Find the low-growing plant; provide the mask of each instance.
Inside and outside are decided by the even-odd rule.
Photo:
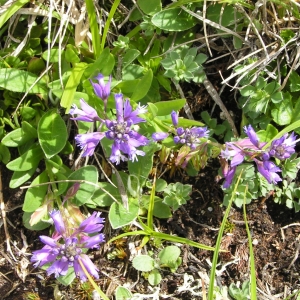
[[[180,249],[176,246],[167,246],[158,253],[157,258],[153,258],[149,255],[139,255],[134,258],[132,262],[133,267],[137,270],[143,272],[143,275],[148,281],[151,285],[157,285],[161,282],[162,278],[160,271],[164,268],[169,268],[171,272],[175,272],[180,265],[182,261],[180,257]]]

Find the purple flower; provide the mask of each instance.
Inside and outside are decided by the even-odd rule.
[[[95,94],[100,98],[106,103],[111,91],[110,89],[111,87],[111,76],[109,77],[109,81],[105,84],[104,80],[104,76],[102,74],[98,74],[95,78],[97,81],[98,79],[98,83],[94,83],[91,79],[90,81],[93,87]]]
[[[89,234],[91,233],[95,233],[99,231],[101,231],[104,226],[103,224],[104,222],[104,218],[100,218],[101,212],[94,212],[91,216],[84,220],[80,225],[77,231],[78,232],[84,232]]]
[[[75,138],[76,143],[80,146],[80,148],[84,150],[83,154],[81,155],[84,157],[93,155],[94,152],[96,147],[102,138],[105,136],[103,132],[94,132],[92,133],[82,134],[78,134]]]
[[[223,149],[221,152],[221,157],[227,160],[231,160],[231,167],[234,167],[242,163],[244,159],[245,154],[244,154],[243,150],[238,147],[233,144],[235,143],[226,143],[226,147],[224,151]]]
[[[145,136],[141,135],[134,129],[132,125],[146,121],[136,115],[146,112],[146,107],[139,107],[133,111],[128,99],[124,103],[122,94],[115,94],[116,110],[116,120],[105,120],[106,127],[109,129],[105,132],[105,136],[109,139],[114,141],[112,148],[112,152],[110,158],[111,161],[119,165],[121,159],[124,161],[128,159],[123,155],[123,153],[128,155],[129,160],[133,161],[137,159],[137,155],[146,155],[143,151],[135,149],[138,147],[147,145],[149,141]]]
[[[178,114],[174,111],[172,111],[171,116],[172,122],[175,127],[178,125]]]
[[[137,149],[137,147],[147,145],[150,141],[144,136],[139,134],[136,130],[136,124],[146,121],[137,115],[147,112],[146,106],[138,106],[134,111],[128,99],[124,103],[122,94],[115,94],[116,112],[116,120],[107,119],[103,121],[101,120],[108,130],[103,132],[98,131],[103,127],[101,125],[97,132],[84,134],[80,134],[75,137],[76,142],[84,151],[82,156],[92,156],[101,139],[105,137],[113,141],[112,152],[110,158],[111,161],[118,164],[122,161],[133,160],[131,161],[137,160],[138,155],[142,156],[146,154],[142,151]],[[129,157],[127,158],[124,154],[125,154]]]
[[[180,127],[176,129],[177,134],[174,138],[174,141],[177,145],[178,143],[187,145],[192,150],[196,149],[197,146],[201,144],[201,138],[208,138],[209,134],[209,130],[205,127],[196,127],[184,129]]]
[[[273,162],[269,161],[262,161],[255,159],[253,160],[255,161],[259,172],[266,178],[269,183],[277,184],[277,182],[282,181],[282,180],[278,174],[277,173],[277,172],[281,172],[281,169],[274,164]]]
[[[230,166],[225,173],[223,169],[223,174],[225,178],[225,180],[223,184],[224,189],[225,188],[228,188],[231,184],[234,177],[236,171],[236,167],[232,167]]]
[[[145,119],[138,117],[139,114],[143,114],[147,112],[147,110],[146,106],[140,106],[140,104],[138,104],[138,106],[133,112],[132,107],[130,104],[130,102],[127,98],[124,105],[124,121],[134,124],[147,121]],[[122,94],[118,94],[117,93],[119,99],[121,98],[122,100],[122,106],[123,104],[123,98]],[[120,112],[120,113],[121,114],[122,114],[123,106]],[[119,95],[120,95],[122,96],[120,97]]]
[[[78,260],[80,260],[88,272],[90,274],[96,278],[99,278],[98,269],[89,258],[86,254],[83,253],[83,249],[98,248],[100,243],[104,243],[105,239],[104,234],[99,234],[98,232],[103,228],[104,219],[100,217],[100,213],[94,212],[92,216],[83,221],[77,229],[73,228],[73,232],[69,233],[66,229],[66,227],[60,211],[54,211],[49,214],[53,220],[56,232],[54,233],[55,239],[47,236],[40,236],[40,240],[46,245],[40,250],[34,251],[30,261],[34,263],[35,267],[44,265],[48,263],[51,264],[46,271],[48,276],[53,274],[57,277],[66,275],[69,268],[74,268],[75,273],[82,281],[86,281],[87,278]],[[98,233],[91,237],[87,233]]]
[[[163,140],[169,136],[169,134],[164,132],[157,132],[152,134],[152,139],[155,141],[159,141]]]
[[[50,216],[52,219],[53,220],[56,231],[61,235],[63,235],[66,231],[65,225],[62,219],[60,211],[54,210],[51,213],[50,211]]]
[[[78,109],[76,105],[74,103],[72,106],[69,113],[72,115],[78,114],[76,115],[79,115],[75,118],[70,118],[73,120],[85,121],[88,122],[101,121],[95,109],[90,106],[82,99],[80,99],[80,103],[81,109]]]
[[[244,127],[244,130],[247,135],[252,143],[252,144],[258,148],[259,148],[259,141],[258,137],[256,133],[251,125],[249,125],[247,129],[247,126]]]
[[[289,138],[287,133],[285,134],[280,138],[272,142],[269,152],[269,156],[272,156],[282,160],[289,158],[295,152],[296,136],[293,131]]]

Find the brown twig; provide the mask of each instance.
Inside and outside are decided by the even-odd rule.
[[[9,252],[10,254],[15,261],[16,261],[16,258],[14,256],[10,246],[10,237],[7,225],[6,214],[5,206],[3,196],[2,180],[1,173],[1,164],[0,166],[0,207],[3,224],[4,229],[6,238],[7,250],[8,254]]]
[[[219,95],[210,81],[206,78],[203,82],[204,86],[205,87],[207,91],[216,103],[217,103],[224,114],[227,120],[230,125],[235,136],[238,137],[239,135],[233,120],[226,107],[223,103]]]

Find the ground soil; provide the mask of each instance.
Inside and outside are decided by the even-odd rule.
[[[298,258],[300,226],[300,216],[284,206],[275,204],[270,196],[268,199],[260,199],[247,206],[247,216],[252,235],[254,249],[258,288],[261,290],[260,299],[283,299],[294,291],[300,289],[299,273],[300,269],[300,262]],[[15,259],[7,250],[6,239],[3,225],[1,226],[0,245],[0,281],[1,299],[61,299],[90,299],[88,288],[81,285],[78,281],[70,287],[65,287],[57,283],[52,277],[48,278],[42,270],[33,268],[29,261],[31,252],[42,247],[38,238],[41,233],[27,230],[22,224],[22,211],[21,207],[24,195],[19,189],[13,190],[7,187],[12,173],[2,168],[3,193],[11,248]],[[214,246],[225,208],[221,206],[223,194],[219,184],[215,181],[218,171],[218,161],[211,161],[206,168],[201,171],[198,177],[183,176],[180,180],[194,185],[191,199],[168,220],[155,220],[155,224],[160,231],[188,238],[203,244]],[[249,250],[243,215],[240,209],[233,208],[230,215],[228,229],[222,240],[222,248],[229,252],[220,254],[217,282],[220,286],[229,286],[231,282],[245,281],[249,275]],[[125,254],[123,259],[108,260],[107,255],[113,251],[116,245],[104,246],[100,251],[90,252],[94,262],[101,268],[102,275],[99,283],[103,290],[112,295],[115,288],[125,283],[133,287],[131,291],[143,294],[150,293],[149,285],[145,279],[131,266],[129,244],[139,245],[140,239],[127,239],[122,246]],[[213,253],[182,245],[181,250],[183,262],[175,274],[164,269],[161,287],[161,294],[174,295],[168,299],[201,299],[193,297],[188,291],[178,293],[177,288],[182,285],[184,272],[196,279],[207,280]],[[112,232],[107,228],[107,240],[120,232]],[[148,244],[147,249],[157,251],[152,245]],[[169,174],[164,175],[167,179]],[[46,229],[44,234],[48,233]]]

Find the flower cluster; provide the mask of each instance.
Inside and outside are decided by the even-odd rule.
[[[178,155],[175,161],[175,165],[181,165],[181,167],[185,168],[190,159],[200,154],[200,145],[205,145],[201,139],[205,138],[206,140],[209,136],[209,130],[205,127],[196,127],[188,128],[178,127],[178,114],[174,111],[172,111],[171,116],[172,122],[176,130],[173,133],[173,140],[175,144],[181,145],[181,148],[179,150]],[[161,141],[168,137],[170,133],[161,132],[157,132],[151,135],[154,141]]]
[[[289,137],[286,133],[280,138],[273,141],[270,147],[266,149],[262,149],[267,143],[260,143],[257,135],[251,125],[243,127],[248,138],[234,142],[227,142],[225,150],[221,151],[221,156],[226,162],[230,161],[230,164],[226,163],[223,163],[223,173],[225,180],[223,187],[229,187],[235,174],[236,168],[239,165],[246,159],[251,160],[255,162],[258,170],[267,180],[270,183],[276,184],[283,179],[277,174],[282,170],[270,159],[275,158],[280,160],[284,160],[290,157],[295,151],[296,137],[293,132]]]
[[[172,122],[175,128],[176,128],[175,133],[173,139],[175,143],[176,144],[180,144],[188,146],[191,150],[195,150],[197,146],[201,145],[201,138],[208,138],[209,134],[209,130],[205,127],[196,127],[188,128],[184,129],[183,127],[178,127],[178,114],[174,111],[172,111],[171,116]],[[154,133],[151,137],[156,141],[160,141],[168,137],[168,133],[160,132],[158,133]]]
[[[90,107],[82,98],[80,101],[81,109],[78,109],[75,104],[70,111],[70,115],[76,115],[78,116],[71,119],[89,122],[101,121],[101,124],[96,132],[82,134],[78,134],[75,138],[76,142],[83,150],[82,156],[92,156],[96,147],[104,137],[113,141],[112,150],[110,157],[110,160],[114,163],[119,164],[121,160],[125,161],[129,160],[133,161],[137,160],[138,155],[144,156],[146,154],[142,151],[137,149],[138,147],[147,145],[149,141],[146,137],[138,133],[134,125],[146,121],[138,115],[148,112],[145,106],[138,106],[134,111],[128,99],[127,98],[124,102],[122,94],[116,94],[114,95],[116,107],[116,119],[101,119],[94,108]],[[108,96],[110,92],[110,82],[106,84],[104,82],[103,77],[100,73],[96,78],[100,83],[92,83],[96,95],[100,97],[104,101],[105,107]],[[106,131],[102,131],[103,124],[107,129]]]
[[[80,261],[88,273],[98,279],[99,278],[98,269],[84,252],[86,249],[99,248],[99,244],[104,242],[105,238],[104,234],[99,233],[103,227],[104,218],[100,218],[100,212],[95,212],[81,223],[78,228],[73,228],[71,231],[64,221],[60,211],[54,209],[50,214],[55,226],[55,231],[52,237],[44,236],[40,236],[40,240],[46,245],[40,250],[34,251],[31,260],[34,264],[35,267],[51,263],[47,270],[47,276],[54,274],[56,278],[67,274],[69,268],[74,268],[75,273],[82,281],[86,281],[87,278],[80,263]],[[89,234],[94,234],[93,236],[89,236]]]

